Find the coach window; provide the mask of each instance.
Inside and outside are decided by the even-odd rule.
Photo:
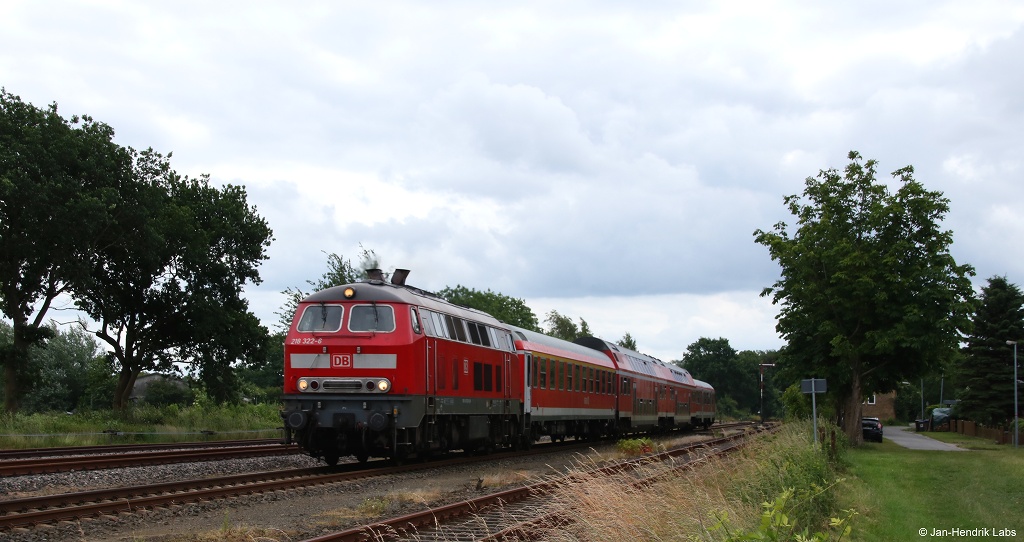
[[[359,332],[391,332],[395,330],[394,309],[389,305],[356,305],[351,308],[351,313],[349,319],[348,331]]]
[[[545,358],[540,358],[540,370],[539,374],[540,382],[540,389],[547,389],[547,378],[548,360]]]
[[[301,332],[313,332],[322,331],[335,332],[340,330],[343,311],[342,305],[330,305],[318,304],[316,305],[310,305],[305,308],[301,318],[297,326],[297,330]]]

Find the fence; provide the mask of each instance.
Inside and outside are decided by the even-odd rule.
[[[982,438],[991,440],[998,444],[1008,444],[1012,442],[1012,433],[1001,428],[979,427],[976,422],[967,420],[952,420],[949,424],[949,430],[957,432],[964,435]]]

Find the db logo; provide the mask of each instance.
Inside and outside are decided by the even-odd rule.
[[[352,368],[352,360],[350,354],[333,354],[331,357],[331,364],[333,368]]]

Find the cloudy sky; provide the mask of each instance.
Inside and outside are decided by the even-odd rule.
[[[56,101],[63,115],[88,114],[113,126],[121,145],[171,152],[177,172],[242,185],[275,233],[260,285],[247,289],[253,311],[272,327],[286,288],[323,275],[327,252],[357,259],[359,245],[376,250],[385,268],[411,268],[410,283],[432,291],[458,284],[522,298],[542,318],[550,309],[586,319],[595,333],[613,341],[630,331],[642,351],[672,361],[699,337],[726,337],[736,349],[772,349],[783,345],[774,329],[775,307],[757,294],[776,279],[779,271],[752,233],[789,218],[781,201],[822,169],[844,167],[850,149],[879,161],[882,174],[913,164],[918,180],[952,200],[945,226],[954,231],[954,257],[977,268],[977,285],[996,274],[1024,283],[1022,181],[1024,134],[1024,5],[1018,1],[800,2],[261,2],[0,1],[0,86],[39,107]]]

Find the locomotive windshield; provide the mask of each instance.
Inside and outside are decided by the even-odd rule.
[[[296,329],[301,332],[314,332],[318,331],[335,332],[340,330],[343,312],[343,308],[338,305],[330,305],[321,304],[317,305],[311,305],[306,307]]]
[[[395,330],[395,321],[393,308],[388,305],[357,305],[352,307],[349,319],[349,331],[357,332],[361,331],[384,332],[391,332]]]

